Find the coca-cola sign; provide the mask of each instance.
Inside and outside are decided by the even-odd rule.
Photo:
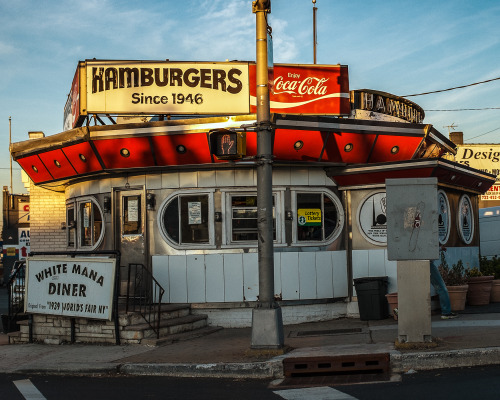
[[[271,112],[283,114],[305,114],[328,115],[348,115],[350,111],[348,71],[347,66],[335,65],[328,66],[322,65],[294,65],[274,64],[274,83],[270,95],[270,102]],[[256,113],[256,69],[254,63],[250,68],[250,95],[251,111]]]

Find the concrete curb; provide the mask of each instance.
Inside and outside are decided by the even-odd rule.
[[[282,359],[272,359],[268,361],[248,363],[222,363],[200,364],[175,364],[171,363],[151,364],[142,363],[140,364],[122,364],[118,369],[119,373],[130,375],[149,375],[183,377],[199,377],[222,378],[256,378],[260,379],[275,378],[279,378],[283,376],[283,366]]]
[[[500,364],[500,347],[487,347],[485,348],[466,349],[446,351],[421,352],[403,353],[396,351],[391,353],[390,358],[391,368],[394,373],[403,373],[412,370],[430,370],[448,368],[483,366]]]

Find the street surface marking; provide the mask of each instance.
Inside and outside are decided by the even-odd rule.
[[[19,391],[23,396],[26,400],[46,400],[46,399],[31,382],[29,379],[25,379],[27,380],[21,380],[15,381],[13,382]]]
[[[312,400],[357,400],[356,398],[330,387],[314,387],[312,388],[294,389],[275,391],[273,392],[276,394],[287,400],[305,400],[303,399]]]

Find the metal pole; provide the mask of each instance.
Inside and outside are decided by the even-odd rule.
[[[317,36],[316,23],[316,17],[317,7],[315,6],[316,2],[316,0],[312,0],[313,6],[313,44],[314,60],[314,64],[318,63],[317,62],[316,55]]]
[[[13,194],[13,182],[12,163],[12,157],[10,153],[10,149],[12,141],[11,128],[11,118],[9,115],[9,151],[10,169],[10,193]]]
[[[252,348],[283,348],[283,332],[281,310],[274,300],[274,260],[273,237],[273,207],[272,184],[272,140],[273,130],[271,126],[268,79],[268,50],[267,35],[268,31],[267,16],[270,11],[271,4],[270,0],[258,0],[253,2],[253,11],[256,15],[256,69],[257,127],[257,184],[258,252],[259,286],[259,303],[257,308],[253,310],[252,323]]]

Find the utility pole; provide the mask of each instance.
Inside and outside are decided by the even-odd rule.
[[[12,162],[12,157],[10,153],[10,149],[12,141],[11,126],[11,116],[9,116],[9,151],[10,169],[10,193],[13,194],[13,181]]]
[[[274,299],[274,260],[273,237],[273,208],[272,185],[272,145],[273,129],[270,118],[268,59],[268,32],[267,15],[271,10],[271,0],[257,0],[252,2],[252,10],[256,15],[256,70],[257,132],[257,192],[258,256],[259,286],[259,299],[257,307],[252,310],[252,336],[251,347],[255,349],[279,349],[283,347],[284,343],[283,327],[281,309]]]
[[[317,43],[317,38],[316,19],[316,15],[317,9],[316,4],[316,0],[312,0],[313,6],[313,44],[314,60],[314,64],[318,63],[317,62],[316,53],[317,47],[316,49]]]

